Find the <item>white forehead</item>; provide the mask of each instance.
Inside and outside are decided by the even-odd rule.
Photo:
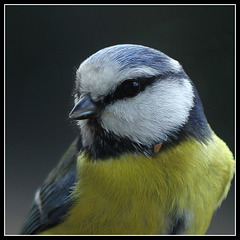
[[[141,77],[147,77],[162,74],[166,71],[172,71],[177,72],[182,69],[180,64],[175,60],[156,50],[150,48],[137,45],[117,45],[115,46],[103,49],[92,55],[81,64],[77,71],[76,81],[78,81],[80,87],[80,91],[84,93],[91,93],[93,100],[105,95],[114,90],[123,80]]]

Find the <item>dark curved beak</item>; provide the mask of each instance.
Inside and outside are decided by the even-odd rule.
[[[92,100],[89,94],[85,95],[83,95],[76,104],[73,108],[69,115],[69,117],[70,119],[79,120],[87,119],[95,117],[98,112],[98,110],[96,106]]]

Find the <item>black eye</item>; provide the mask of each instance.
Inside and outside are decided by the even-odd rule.
[[[131,79],[129,80],[125,80],[121,85],[121,92],[125,95],[123,96],[129,97],[133,97],[137,95],[140,91],[140,84],[137,80]]]

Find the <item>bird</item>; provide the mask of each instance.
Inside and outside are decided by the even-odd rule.
[[[136,44],[117,44],[97,51],[81,63],[76,72],[75,86],[73,91],[74,106],[68,117],[79,127],[78,136],[73,142],[43,183],[36,191],[32,205],[19,234],[60,235],[156,235],[205,234],[210,224],[213,214],[227,196],[235,170],[235,163],[233,155],[224,141],[215,134],[208,122],[197,89],[178,61],[153,48]]]

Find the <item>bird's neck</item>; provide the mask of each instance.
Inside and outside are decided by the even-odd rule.
[[[98,121],[97,119],[88,119],[85,125],[85,130],[87,129],[88,133],[84,134],[82,132],[82,137],[87,136],[91,139],[87,142],[82,139],[84,151],[89,154],[92,159],[103,160],[109,158],[114,158],[119,156],[125,153],[131,153],[133,154],[140,153],[146,156],[153,156],[155,153],[156,145],[161,143],[161,151],[163,151],[177,145],[183,141],[189,138],[193,138],[200,142],[206,143],[209,140],[211,140],[211,129],[204,114],[203,107],[195,86],[193,84],[194,94],[194,104],[193,108],[189,112],[188,120],[178,129],[176,133],[168,137],[165,142],[154,142],[148,146],[135,142],[127,137],[121,137],[111,132],[105,130]]]

